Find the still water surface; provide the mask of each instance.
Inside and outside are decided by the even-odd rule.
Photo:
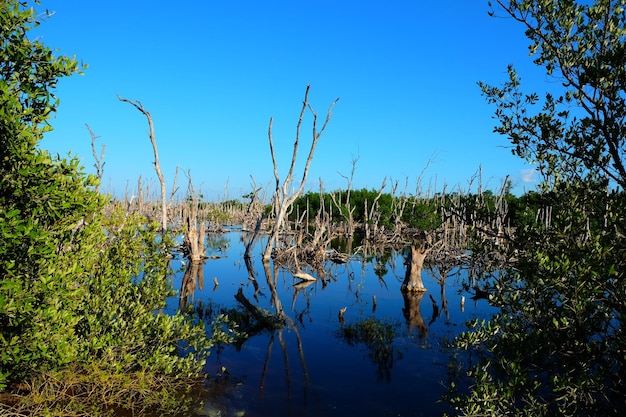
[[[318,280],[303,288],[293,285],[298,281],[287,271],[280,269],[275,277],[276,292],[289,321],[284,328],[271,332],[265,331],[251,337],[239,348],[230,345],[212,353],[207,362],[207,373],[218,376],[214,393],[206,399],[201,415],[216,416],[317,416],[438,416],[449,409],[439,400],[456,368],[449,365],[450,354],[445,343],[465,328],[464,323],[473,318],[487,318],[496,311],[486,300],[473,300],[461,285],[466,277],[458,269],[445,280],[442,291],[436,271],[425,268],[422,275],[427,291],[419,300],[407,301],[399,289],[405,273],[402,254],[392,252],[382,256],[355,256],[345,264],[329,264],[330,278]],[[259,290],[256,294],[243,259],[244,249],[241,232],[233,231],[213,238],[209,243],[208,255],[221,256],[216,259],[208,259],[203,267],[204,279],[194,281],[195,290],[184,298],[188,303],[228,307],[237,307],[235,295],[240,287],[251,302],[272,313],[276,312],[262,264],[260,251],[265,242],[257,242],[252,263]],[[392,331],[392,342],[386,344],[382,354],[364,344],[342,338],[342,329],[364,322],[381,324]],[[169,299],[168,308],[171,312],[179,307],[180,299]],[[176,274],[174,284],[179,290],[183,282],[183,271]],[[344,307],[343,324],[337,314]]]

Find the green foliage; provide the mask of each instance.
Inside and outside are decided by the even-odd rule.
[[[626,109],[624,90],[626,86],[626,72],[623,65],[625,52],[624,33],[626,18],[626,2],[622,0],[612,1],[598,0],[590,2],[540,0],[526,1],[497,1],[505,12],[526,26],[526,35],[531,40],[530,51],[536,55],[535,64],[545,67],[547,73],[563,85],[563,94],[557,97],[550,93],[546,94],[541,110],[533,112],[539,100],[537,93],[525,94],[520,90],[521,82],[514,67],[509,66],[509,79],[501,88],[479,83],[489,102],[497,105],[496,115],[500,123],[495,130],[509,137],[514,153],[535,163],[546,178],[557,180],[566,172],[580,178],[591,170],[609,178],[624,188],[626,184],[626,172],[623,162],[626,137],[623,119]]]
[[[623,273],[625,265],[623,240],[624,226],[624,195],[616,194],[608,196],[608,222],[623,225],[614,233],[605,233],[599,226],[605,220],[591,213],[607,213],[597,205],[601,197],[571,184],[561,184],[558,201],[550,200],[555,215],[549,228],[542,224],[530,224],[519,228],[513,248],[519,257],[514,269],[500,271],[489,290],[493,295],[491,301],[501,308],[501,313],[487,323],[477,324],[474,329],[457,340],[460,347],[489,353],[469,374],[476,384],[469,397],[459,397],[455,402],[464,415],[476,415],[490,407],[492,415],[617,415],[624,407],[625,358],[623,353],[624,339],[622,328],[626,290]]]
[[[94,191],[95,177],[85,174],[76,159],[53,156],[37,147],[58,102],[51,93],[58,79],[78,71],[76,60],[58,56],[38,41],[29,40],[27,32],[38,24],[38,13],[25,2],[5,1],[0,10],[0,196],[0,390],[28,386],[30,395],[20,398],[15,413],[49,415],[83,412],[104,412],[112,407],[174,409],[185,405],[186,397],[178,395],[190,381],[197,381],[212,342],[203,326],[180,314],[172,316],[159,313],[167,297],[173,294],[166,256],[172,246],[172,236],[158,234],[156,225],[139,216],[127,216],[119,210],[104,216],[106,198]],[[218,328],[214,328],[214,340],[227,340]],[[13,408],[0,404],[0,412],[12,413]]]
[[[78,320],[72,312],[62,311],[62,306],[72,302],[79,290],[70,275],[79,267],[71,249],[77,245],[85,217],[101,204],[101,198],[87,189],[93,180],[78,171],[78,161],[55,158],[35,147],[47,129],[46,121],[57,105],[51,91],[59,77],[71,74],[77,70],[76,62],[66,58],[54,58],[52,52],[38,41],[31,42],[26,35],[28,30],[37,25],[36,12],[13,1],[4,4],[0,12],[2,27],[0,42],[0,239],[0,289],[0,339],[2,347],[0,374],[0,388],[5,387],[7,379],[22,378],[45,362],[66,363],[73,359],[75,335],[66,329]],[[45,334],[48,328],[61,331],[51,337]]]
[[[623,192],[626,179],[623,163],[625,145],[624,104],[626,77],[623,63],[626,1],[566,2],[540,1],[497,2],[504,11],[525,25],[537,63],[563,82],[564,90],[560,97],[547,94],[540,110],[534,110],[539,98],[537,94],[523,95],[516,71],[509,67],[509,80],[500,88],[480,84],[488,100],[496,105],[496,115],[500,123],[495,130],[507,136],[514,146],[513,152],[535,163],[545,178],[539,193],[530,193],[514,202],[516,230],[514,240],[500,249],[508,259],[516,259],[515,264],[491,278],[492,300],[502,311],[488,322],[479,323],[456,340],[457,346],[478,353],[481,360],[468,370],[470,391],[452,395],[451,401],[460,415],[565,416],[622,415],[626,409],[626,362],[625,347],[626,291],[626,200]]]
[[[407,204],[407,208],[403,214],[402,221],[404,222],[410,227],[425,231],[432,231],[438,228],[441,224],[441,217],[440,213],[441,207],[435,198],[417,198],[411,197]]]
[[[375,212],[380,218],[379,224],[392,230],[395,220],[393,211],[394,199],[408,198],[407,207],[402,215],[402,221],[409,226],[423,230],[433,230],[440,224],[437,201],[430,199],[420,199],[412,197],[395,197],[388,193],[383,193],[378,200]],[[350,190],[349,208],[353,211],[353,221],[358,224],[362,224],[368,221],[369,212],[378,194],[377,190]],[[290,220],[295,221],[298,215],[304,213],[307,209],[312,217],[319,212],[322,206],[319,192],[309,192],[300,196],[295,200],[293,209],[290,216]],[[325,194],[323,203],[327,212],[331,214],[331,222],[336,223],[344,222],[349,215],[345,202],[347,197],[347,191],[335,191],[334,195],[337,202],[343,202],[338,209],[333,202],[329,194]]]

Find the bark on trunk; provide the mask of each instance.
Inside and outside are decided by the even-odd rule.
[[[160,166],[159,157],[155,135],[153,122],[151,114],[145,109],[139,100],[133,101],[123,98],[118,95],[118,99],[123,102],[129,103],[146,116],[149,126],[149,136],[153,149],[155,161],[154,159],[155,170],[160,183],[161,191],[161,226],[164,233],[167,229],[167,206],[166,183]]]
[[[206,233],[206,225],[204,221],[197,222],[197,202],[191,202],[189,207],[184,207],[184,215],[187,225],[187,229],[184,234],[184,240],[190,261],[195,262],[200,262],[207,258],[205,253],[205,249],[204,245]]]
[[[407,261],[407,267],[404,281],[401,287],[402,292],[423,292],[427,291],[423,284],[421,273],[424,261],[427,255],[430,251],[429,245],[425,242],[418,247],[414,246],[411,247]]]

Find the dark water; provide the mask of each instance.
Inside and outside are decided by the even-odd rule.
[[[420,299],[405,299],[400,290],[405,271],[402,254],[392,253],[384,256],[363,258],[357,255],[346,264],[332,264],[326,284],[320,279],[303,288],[293,287],[296,281],[289,272],[280,269],[274,278],[279,301],[289,318],[288,324],[280,330],[262,332],[251,337],[239,349],[229,346],[210,354],[206,369],[210,375],[219,375],[212,394],[206,399],[201,415],[216,416],[438,416],[449,409],[439,400],[457,369],[449,363],[450,355],[445,342],[464,329],[464,322],[476,317],[487,318],[495,311],[486,300],[471,300],[471,295],[462,291],[463,273],[450,274],[442,287],[437,281],[437,272],[424,268],[423,281],[428,290]],[[208,253],[223,256],[217,259],[207,259],[203,269],[205,282],[194,281],[195,291],[186,297],[187,303],[229,307],[238,306],[234,297],[240,287],[251,302],[270,312],[276,312],[259,253],[266,242],[257,241],[253,264],[259,289],[257,295],[243,259],[244,248],[240,232],[232,232],[213,239]],[[347,326],[355,326],[360,323],[373,323],[387,330],[385,341],[368,345],[342,336]],[[171,299],[168,308],[172,311],[179,307],[179,299]],[[183,280],[183,272],[176,274],[175,285],[180,288]],[[342,324],[338,316],[339,310],[346,307]]]

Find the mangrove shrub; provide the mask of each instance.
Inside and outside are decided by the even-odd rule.
[[[211,343],[201,326],[180,315],[169,316],[158,312],[165,306],[165,298],[173,294],[166,257],[172,245],[171,237],[157,233],[157,226],[140,216],[128,216],[117,210],[105,215],[108,198],[95,192],[96,178],[85,173],[76,158],[52,155],[38,146],[59,103],[52,91],[59,79],[82,71],[75,59],[60,55],[29,34],[48,15],[38,12],[28,1],[4,0],[0,12],[0,391],[21,395],[1,398],[12,398],[11,404],[0,404],[0,414],[8,407],[29,407],[30,413],[55,414],[54,408],[67,407],[82,397],[78,409],[90,401],[87,392],[103,407],[142,407],[142,401],[151,397],[149,407],[174,407],[179,381],[197,378],[202,370],[203,360]],[[46,381],[54,381],[54,391],[47,396],[37,395],[37,387],[49,386]],[[215,338],[226,339],[225,335],[216,333]]]

